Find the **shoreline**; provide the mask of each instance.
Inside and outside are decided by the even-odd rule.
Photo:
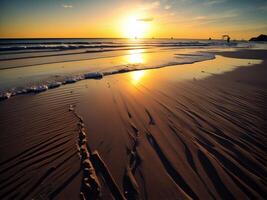
[[[223,55],[224,53],[218,52],[204,52],[198,51],[199,55],[206,56],[209,54],[209,58],[202,58],[202,60],[198,60],[186,62],[181,62],[165,64],[162,66],[151,67],[139,68],[134,66],[136,65],[130,66],[122,66],[123,68],[114,69],[113,71],[93,70],[93,71],[73,76],[68,76],[64,78],[62,77],[57,80],[52,81],[45,81],[49,83],[39,84],[34,84],[30,87],[16,87],[11,90],[3,90],[0,94],[0,101],[8,99],[11,97],[23,94],[34,93],[38,93],[43,92],[49,89],[53,89],[63,85],[87,79],[101,79],[106,76],[123,73],[133,72],[133,71],[157,69],[168,67],[179,67],[179,64],[183,66],[188,64],[192,64],[197,62],[201,62],[214,59],[216,55]],[[0,70],[13,69],[20,69],[24,67],[31,67],[31,64],[26,66],[4,68]],[[263,50],[249,50],[255,52],[259,51],[266,52]],[[88,60],[102,59],[102,57],[97,58],[92,58]],[[225,54],[226,55],[232,52],[233,51],[225,51]],[[247,57],[253,59],[261,58],[259,57]],[[117,57],[116,56],[112,56],[110,57],[104,57],[107,58]],[[57,64],[54,62],[52,63],[45,63],[48,64]],[[41,66],[45,64],[39,64]],[[145,53],[150,53],[149,51]],[[129,53],[125,55],[130,55]],[[73,61],[78,61],[77,59]],[[64,62],[69,62],[68,60]],[[38,66],[37,64],[33,66]],[[239,50],[238,52],[243,50]],[[190,56],[190,54],[187,55]]]
[[[136,71],[143,70],[158,69],[168,67],[172,67],[180,65],[192,64],[198,62],[202,62],[206,60],[210,60],[215,59],[215,55],[203,52],[198,52],[200,57],[202,56],[203,58],[199,60],[196,58],[195,60],[185,61],[173,63],[167,63],[157,66],[150,67],[146,67],[142,68],[142,65],[138,67],[138,65],[132,64],[115,66],[112,70],[108,68],[108,69],[95,70],[84,73],[80,73],[77,75],[62,77],[58,80],[55,80],[49,83],[45,83],[40,85],[34,85],[30,87],[18,87],[11,90],[7,90],[0,93],[0,101],[8,99],[13,96],[16,96],[22,94],[34,93],[38,93],[46,91],[50,89],[56,88],[62,85],[73,83],[83,80],[88,79],[101,79],[105,76],[110,76],[110,75],[126,73]],[[49,63],[35,65],[31,66],[31,65],[26,66],[14,67],[4,68],[0,69],[0,70],[17,69],[19,70],[25,67],[31,67],[36,66],[34,67],[42,66],[46,64],[57,64],[57,62]],[[99,57],[97,58],[93,58],[84,60],[85,61],[103,59],[103,57]],[[109,56],[104,58],[108,59],[118,57],[116,56]],[[132,54],[126,54],[120,56],[129,56]],[[154,52],[149,52],[145,52],[147,55]],[[73,60],[76,61],[84,61],[82,60]],[[58,63],[65,63],[61,61]],[[190,57],[190,54],[186,55]],[[71,61],[65,61],[67,63]],[[197,55],[192,55],[195,56]]]

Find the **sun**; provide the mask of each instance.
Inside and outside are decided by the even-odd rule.
[[[149,23],[139,20],[138,21],[138,17],[132,16],[128,18],[123,22],[122,28],[123,36],[127,38],[144,38],[147,36],[149,29]]]

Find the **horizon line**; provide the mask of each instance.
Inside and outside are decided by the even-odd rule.
[[[53,40],[58,39],[131,39],[135,40],[142,39],[166,39],[175,40],[179,39],[190,40],[209,40],[209,38],[187,38],[163,37],[155,37],[139,38],[135,38],[117,37],[39,37],[41,38],[35,37],[9,37],[11,38],[5,37],[0,37],[0,40],[32,40],[49,39]],[[222,38],[211,38],[211,40],[222,40]],[[247,39],[231,39],[234,40],[243,40],[247,41]]]

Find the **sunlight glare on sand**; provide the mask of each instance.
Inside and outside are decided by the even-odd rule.
[[[140,84],[140,82],[144,77],[146,73],[146,72],[145,70],[141,70],[139,71],[135,71],[130,74],[131,78],[131,80],[132,84],[137,85],[139,82]]]

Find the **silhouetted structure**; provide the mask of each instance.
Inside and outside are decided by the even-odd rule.
[[[222,38],[224,41],[226,39],[229,44],[231,38],[230,37],[229,35],[223,35]]]
[[[254,37],[249,40],[250,41],[267,41],[267,35],[264,35],[262,34],[257,37]]]

